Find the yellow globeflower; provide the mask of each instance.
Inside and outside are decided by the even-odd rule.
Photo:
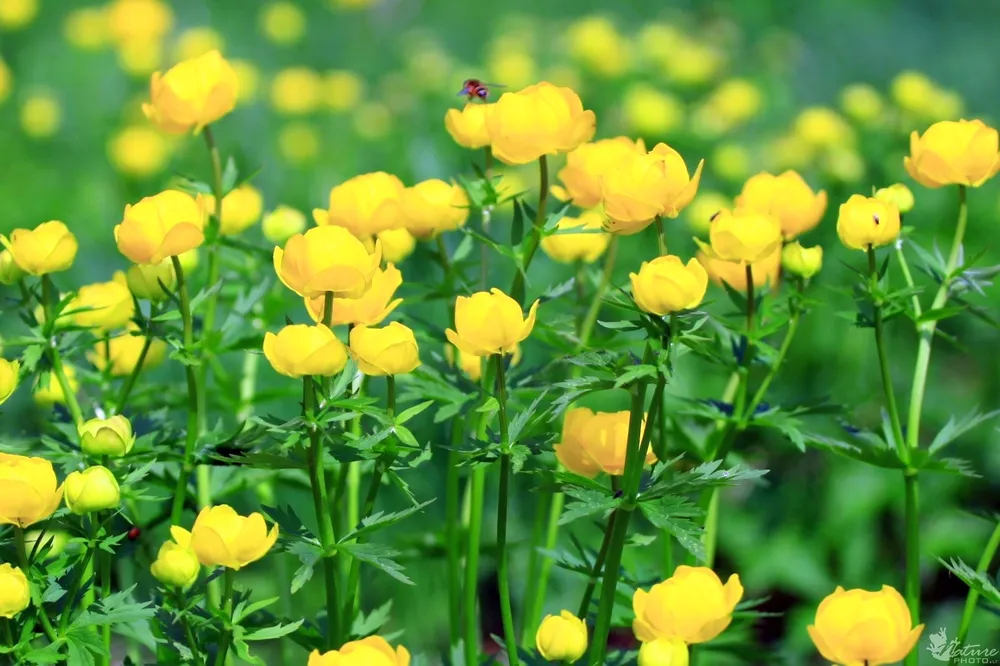
[[[633,627],[634,634],[640,641],[645,642],[661,639],[679,639],[690,645],[709,641],[721,634],[730,625],[733,611],[743,595],[743,589],[738,574],[732,574],[724,586],[716,573],[707,567],[677,566],[673,575],[665,581],[655,585],[647,592],[641,589],[636,590],[633,597],[633,609],[635,616]]]
[[[370,255],[363,243],[342,226],[320,226],[291,237],[284,248],[275,247],[273,261],[276,273],[284,285],[301,296],[312,298],[331,292],[344,298],[360,298],[370,286],[371,281],[381,262],[381,245],[377,240]]]
[[[416,238],[425,239],[432,238],[440,233],[457,229],[466,223],[469,213],[469,199],[464,189],[456,184],[437,179],[429,179],[407,188],[400,194],[399,203],[405,228]]]
[[[356,108],[363,98],[365,91],[364,81],[354,72],[346,70],[336,70],[325,73],[323,84],[323,100],[332,111],[346,111]]]
[[[919,115],[926,115],[930,106],[930,102],[935,93],[936,85],[924,74],[912,70],[902,72],[893,79],[890,85],[890,92],[893,99],[898,106],[905,111]]]
[[[840,107],[847,116],[859,123],[866,124],[871,124],[881,119],[885,113],[884,102],[880,93],[873,86],[858,83],[847,86],[840,93]]]
[[[179,536],[183,542],[169,540],[163,543],[159,551],[156,559],[151,566],[151,573],[159,582],[167,586],[185,588],[190,587],[196,580],[200,572],[200,563],[197,555],[190,545],[190,534],[185,532],[173,536]]]
[[[382,328],[373,328],[363,325],[354,326],[350,333],[350,349],[351,355],[358,365],[358,369],[365,375],[378,376],[406,374],[420,366],[419,350],[413,331],[399,322],[393,322]]]
[[[224,235],[238,235],[260,220],[263,209],[263,197],[261,192],[248,183],[244,183],[224,196],[222,202],[222,215],[220,227],[220,232]],[[203,195],[204,206],[207,211],[214,213],[215,209],[215,198],[211,195]]]
[[[7,30],[16,30],[22,28],[27,25],[35,18],[38,8],[38,0],[0,0],[0,28]]]
[[[280,532],[277,523],[268,531],[263,515],[256,512],[244,517],[227,505],[211,506],[201,510],[190,532],[178,526],[171,526],[171,535],[178,544],[189,543],[203,566],[221,566],[236,570],[262,558],[274,545]]]
[[[455,313],[455,329],[446,329],[446,338],[463,352],[475,356],[512,353],[517,345],[528,337],[534,327],[539,300],[531,305],[527,318],[523,316],[522,309],[519,303],[495,287],[489,292],[477,292],[470,297],[460,296],[456,298]]]
[[[683,123],[685,110],[682,102],[675,97],[647,83],[640,82],[631,85],[626,89],[622,103],[626,123],[630,130],[645,136],[663,136],[672,132]]]
[[[794,132],[810,146],[823,149],[842,147],[853,144],[855,136],[853,128],[835,110],[824,107],[809,107],[800,112],[794,123]]]
[[[558,262],[565,263],[581,262],[592,263],[602,256],[607,248],[611,237],[603,231],[605,217],[596,211],[587,211],[576,217],[564,216],[557,225],[558,232],[544,237],[540,243],[540,247],[549,257]]]
[[[334,298],[331,325],[360,325],[373,326],[380,323],[404,300],[401,298],[393,299],[394,294],[403,281],[401,272],[390,261],[384,270],[378,269],[373,276],[370,287],[360,298]],[[323,321],[324,315],[325,295],[305,300],[306,307],[312,319],[317,322]]]
[[[272,211],[265,214],[262,221],[262,232],[268,241],[277,245],[282,245],[295,234],[302,233],[306,228],[307,223],[305,216],[301,211],[285,205],[279,205]]]
[[[379,231],[375,236],[382,248],[382,259],[387,262],[399,263],[411,255],[416,246],[416,239],[406,228],[396,228]],[[365,238],[365,244],[369,251],[373,251],[374,241],[370,238]]]
[[[144,78],[149,76],[161,67],[163,60],[163,45],[157,41],[151,41],[137,38],[118,45],[118,61],[123,70],[132,76]]]
[[[259,22],[261,30],[267,39],[273,43],[282,45],[293,44],[301,40],[306,28],[306,18],[303,12],[294,2],[285,1],[269,2],[263,7],[259,16]]]
[[[886,202],[895,204],[900,213],[904,214],[911,211],[915,204],[914,196],[911,190],[905,185],[901,183],[897,183],[885,188],[878,189],[875,193],[875,198]]]
[[[789,170],[776,176],[765,171],[748,179],[735,202],[736,207],[750,210],[775,217],[780,224],[782,233],[785,239],[791,239],[816,227],[822,218],[827,206],[827,195],[825,191],[814,192],[797,172]]]
[[[573,664],[585,654],[588,644],[588,633],[585,621],[577,617],[567,610],[563,610],[558,616],[548,615],[543,619],[536,633],[535,644],[540,655],[548,661],[562,661]]]
[[[0,243],[6,247],[19,269],[29,275],[38,276],[66,270],[73,264],[78,248],[77,240],[62,221],[50,221],[40,224],[32,230],[15,228],[8,239],[0,235]]]
[[[904,166],[911,177],[926,187],[935,188],[953,184],[977,187],[995,175],[1000,166],[1000,148],[997,130],[977,120],[944,121],[933,124],[922,136],[914,130],[910,138],[910,155],[904,158]]]
[[[9,361],[0,357],[0,405],[7,401],[16,389],[18,384],[20,364],[17,360]]]
[[[310,653],[307,666],[410,666],[410,655],[405,647],[399,646],[394,650],[386,640],[378,636],[370,636],[363,639],[346,643],[340,649],[321,653],[317,649]]]
[[[658,257],[649,262],[643,262],[638,273],[630,273],[633,297],[639,308],[646,312],[660,316],[677,311],[692,309],[701,304],[708,286],[708,274],[697,259],[690,259],[686,265],[676,256],[669,255]]]
[[[122,415],[118,414],[105,419],[98,418],[90,419],[79,426],[78,431],[82,450],[89,455],[120,457],[129,453],[135,444],[135,437],[130,421]]]
[[[625,73],[630,63],[629,42],[616,29],[613,22],[605,16],[590,16],[578,20],[569,26],[566,36],[569,46],[570,55],[589,69],[604,76],[615,77]]]
[[[165,74],[153,73],[150,86],[150,103],[142,105],[144,114],[164,131],[181,135],[190,131],[197,133],[205,126],[218,120],[230,112],[235,106],[237,90],[237,76],[232,67],[218,51],[214,50],[192,59],[181,62],[170,69]]]
[[[165,260],[159,264],[153,264],[145,265],[139,264],[131,266],[126,272],[126,282],[129,289],[136,298],[149,300],[153,302],[160,302],[165,301],[176,285],[176,275],[172,264],[169,260]]]
[[[363,138],[374,141],[383,139],[391,131],[393,118],[391,110],[384,103],[373,101],[363,102],[353,113],[353,125],[356,133]]]
[[[462,110],[450,109],[445,114],[445,127],[455,142],[464,147],[472,149],[482,148],[489,145],[491,140],[489,131],[486,123],[488,115],[493,111],[494,105],[470,102]]]
[[[724,261],[744,263],[751,263],[759,261],[781,247],[782,238],[780,225],[774,217],[751,210],[737,208],[733,210],[723,209],[713,220],[709,230],[710,248],[700,243],[703,250]]]
[[[63,23],[63,32],[67,41],[74,46],[83,50],[95,50],[105,46],[111,36],[109,30],[107,12],[104,7],[82,7],[69,13]]]
[[[487,130],[490,136],[494,155],[505,163],[513,165],[531,162],[544,155],[552,155],[572,150],[592,138],[595,130],[596,118],[593,111],[585,110],[579,96],[569,88],[559,88],[547,82],[542,82],[515,92],[503,93],[486,119]]]
[[[178,37],[174,50],[175,59],[181,61],[197,58],[213,51],[224,51],[224,40],[219,33],[210,27],[204,26],[197,26],[183,31]]]
[[[489,56],[487,73],[490,80],[499,81],[506,81],[509,86],[519,88],[527,85],[532,81],[537,79],[537,64],[531,54],[520,48],[494,48]]]
[[[568,153],[565,166],[559,171],[558,176],[573,203],[582,208],[592,208],[601,204],[601,177],[616,165],[619,160],[634,155],[645,155],[645,147],[641,140],[635,141],[627,137],[618,137],[583,144]]]
[[[101,372],[107,371],[112,377],[121,377],[130,375],[140,360],[145,343],[143,335],[137,335],[138,331],[137,327],[133,324],[128,327],[126,333],[114,337],[110,340],[107,350],[102,342],[98,342],[87,355],[87,359]],[[160,365],[166,357],[167,349],[167,343],[160,339],[153,339],[150,344],[142,361],[142,369],[151,369]],[[110,367],[107,355],[110,350]]]
[[[796,241],[785,246],[782,251],[782,267],[787,271],[807,279],[818,273],[822,266],[823,254],[823,249],[820,245],[809,248],[804,247]]]
[[[20,123],[24,133],[33,138],[46,138],[52,136],[59,128],[61,124],[61,110],[58,100],[51,94],[47,92],[37,92],[30,95],[23,103],[20,110]]]
[[[77,326],[96,329],[99,333],[123,327],[131,320],[135,313],[134,302],[123,272],[117,271],[111,281],[87,285],[80,288],[77,295],[67,306],[67,311],[71,313],[74,322]]]
[[[56,477],[52,464],[43,458],[0,453],[0,482],[4,490],[0,495],[0,524],[13,525],[24,528],[48,518],[56,511],[62,499],[63,488],[58,486]]]
[[[901,224],[898,209],[894,203],[858,194],[854,194],[840,206],[837,224],[837,231],[842,243],[850,249],[866,250],[869,246],[879,246],[889,244],[896,240],[900,232]]]
[[[331,376],[339,373],[347,363],[347,350],[344,345],[327,326],[320,324],[315,326],[303,325],[287,325],[276,334],[270,332],[266,332],[263,344],[263,352],[271,366],[280,374],[294,378],[298,378],[309,375],[320,376]]]
[[[558,461],[571,472],[592,478],[601,471],[614,476],[621,476],[624,472],[627,447],[630,413],[626,411],[616,412],[594,412],[585,408],[571,408],[565,414],[561,441],[553,447]],[[645,460],[645,464],[652,464],[657,458],[650,447]],[[642,423],[642,430],[645,430],[645,416]]]
[[[710,279],[717,284],[725,283],[737,291],[747,292],[746,266],[750,265],[754,287],[762,287],[766,285],[776,286],[780,274],[782,253],[780,245],[771,254],[758,261],[747,263],[725,261],[704,252],[698,252],[697,258],[708,274]]]
[[[0,618],[11,619],[30,605],[31,599],[30,586],[26,577],[22,570],[7,563],[2,563],[0,567]]]
[[[814,624],[807,627],[810,637],[824,659],[843,666],[862,664],[880,666],[899,663],[913,650],[924,627],[923,623],[914,627],[909,609],[903,597],[891,586],[883,586],[880,591],[872,592],[861,589],[844,590],[841,586],[822,601],[817,610]]]
[[[721,122],[723,131],[727,131],[743,124],[755,116],[760,112],[764,100],[762,91],[750,80],[735,78],[724,81],[709,97],[705,104]]]
[[[16,284],[24,275],[24,271],[19,267],[14,259],[13,255],[7,248],[0,250],[0,284],[9,285]]]
[[[321,138],[314,126],[304,122],[293,122],[281,128],[278,135],[278,149],[282,159],[290,164],[300,166],[314,161],[319,154],[321,147]]]
[[[201,246],[204,241],[205,210],[201,201],[184,192],[173,190],[168,190],[143,199],[133,205],[127,205],[124,212],[123,221],[114,228],[115,239],[120,252],[135,264],[158,264],[168,257],[176,256]]]
[[[11,87],[11,73],[9,67],[1,57],[0,60],[0,103],[2,103],[6,100],[10,93]]]
[[[154,42],[159,40],[170,31],[173,25],[173,14],[169,3],[159,0],[112,0],[106,7],[108,27],[113,39],[119,43],[132,42]]]
[[[33,391],[33,398],[36,404],[42,407],[51,407],[57,404],[65,404],[66,400],[62,387],[55,373],[50,372],[39,377]],[[75,393],[79,388],[79,384],[75,374],[75,369],[71,366],[64,366],[64,373],[70,390]]]
[[[689,650],[686,644],[680,639],[659,639],[642,643],[638,656],[638,666],[689,666]]]
[[[745,179],[750,173],[751,155],[746,146],[732,142],[726,142],[715,145],[709,161],[716,175],[728,181],[735,182]]]
[[[120,487],[112,472],[106,467],[98,465],[89,467],[82,471],[75,471],[68,475],[64,483],[64,495],[67,507],[74,513],[80,515],[117,507],[120,501]]]
[[[113,136],[108,143],[108,154],[113,166],[121,173],[142,178],[154,175],[162,171],[170,156],[170,147],[162,133],[150,127],[134,126],[124,128]]]
[[[311,113],[317,109],[321,103],[322,79],[318,73],[305,67],[295,67],[279,71],[272,81],[270,91],[270,101],[275,110],[282,114],[289,115],[298,115]]]
[[[313,217],[318,226],[331,225],[345,228],[359,238],[372,235],[380,231],[401,226],[404,221],[403,212],[400,207],[400,199],[405,189],[404,185],[396,176],[383,172],[375,172],[356,176],[330,189],[328,210],[314,208]]]
[[[685,219],[691,229],[701,235],[707,235],[712,219],[723,209],[732,207],[732,200],[719,192],[709,191],[701,191],[685,211]]]

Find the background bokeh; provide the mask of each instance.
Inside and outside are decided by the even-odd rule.
[[[140,113],[151,72],[215,47],[235,62],[241,79],[241,104],[215,129],[221,147],[263,193],[266,210],[283,203],[306,212],[325,205],[330,187],[360,173],[384,169],[408,183],[467,174],[481,157],[457,147],[443,128],[444,111],[464,103],[455,93],[471,75],[515,89],[541,79],[573,87],[597,114],[599,139],[623,134],[671,144],[693,165],[704,157],[706,165],[698,198],[667,230],[670,251],[689,257],[711,214],[732,199],[749,174],[794,168],[831,197],[824,223],[802,241],[825,246],[826,266],[811,288],[821,305],[806,318],[771,397],[776,403],[827,397],[845,405],[851,424],[877,428],[881,398],[871,333],[836,315],[853,307],[843,288],[862,258],[839,247],[834,228],[837,206],[851,194],[902,180],[915,188],[917,206],[905,221],[923,248],[949,244],[957,206],[953,190],[925,191],[906,179],[902,164],[910,133],[940,119],[991,118],[1000,93],[992,49],[1000,8],[998,3],[871,0],[674,2],[664,11],[659,3],[586,0],[478,2],[390,0],[275,1],[0,0],[0,234],[55,218],[65,221],[81,241],[77,264],[59,281],[63,288],[103,280],[127,265],[110,240],[124,205],[161,189],[176,173],[207,179],[208,163],[200,138],[161,136]],[[727,492],[721,530],[720,571],[741,573],[750,597],[771,596],[764,609],[785,615],[759,621],[756,638],[793,665],[817,660],[805,630],[817,602],[836,586],[902,585],[900,475],[814,451],[803,454],[774,434],[752,434],[737,448],[748,464],[771,470],[762,483]],[[952,455],[968,459],[983,478],[927,474],[922,487],[925,617],[929,630],[955,628],[965,589],[938,564],[937,557],[977,560],[991,524],[974,514],[1000,508],[1000,435],[991,423],[960,439]],[[928,441],[951,415],[996,407],[1000,394],[997,330],[969,316],[941,323],[962,348],[939,341],[933,359],[923,430]],[[441,532],[442,500],[393,530],[412,546],[408,572],[419,585],[409,588],[376,574],[364,590],[369,609],[392,597],[394,621],[409,646],[438,650],[447,639],[443,563],[427,545]],[[982,266],[999,261],[1000,197],[996,183],[972,191],[967,253],[983,252]],[[908,320],[895,319],[889,327],[897,395],[907,398],[916,337]],[[706,399],[719,396],[725,377],[692,359],[683,363],[673,394]],[[0,433],[29,436],[46,417],[23,391],[5,408]],[[261,368],[259,412],[291,414],[296,402],[270,369]],[[615,284],[655,253],[655,244],[644,237],[623,239]],[[439,279],[431,248],[421,246],[400,266],[408,284]],[[529,296],[567,279],[570,270],[541,256],[533,266]],[[530,534],[536,510],[527,483],[515,499],[513,535],[523,541]],[[547,611],[577,604],[580,579],[556,572]],[[537,175],[533,168],[501,168],[504,188],[537,199]],[[444,462],[436,460],[411,482],[420,497],[439,496]],[[1000,621],[980,615],[972,641],[1000,648]],[[656,575],[658,546],[631,550],[628,566]],[[263,318],[273,330],[298,306],[289,299],[270,300]],[[247,584],[273,592],[270,559],[245,573]],[[433,301],[420,315],[445,324],[448,305]],[[318,594],[307,587],[296,597],[305,609],[318,608]],[[579,523],[575,530],[596,544],[597,531]],[[510,208],[493,217],[499,239]],[[722,290],[714,290],[714,311],[726,311]],[[19,328],[14,317],[0,323],[5,336]],[[515,579],[524,585],[524,557],[517,557]],[[527,344],[527,359],[542,358],[545,349]],[[175,379],[176,368],[157,369],[160,381]],[[428,422],[423,439],[447,436]],[[257,227],[246,234],[251,243],[266,244]],[[294,488],[278,502],[305,502]],[[609,395],[600,406],[621,408],[622,400]],[[503,267],[495,269],[495,284],[509,281]],[[484,534],[492,534],[493,511],[488,509]],[[979,301],[996,310],[996,293]],[[265,261],[257,274],[273,280]]]

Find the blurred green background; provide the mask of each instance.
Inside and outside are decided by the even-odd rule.
[[[802,241],[825,246],[826,266],[810,289],[822,305],[807,317],[771,396],[774,403],[824,397],[846,404],[852,424],[877,428],[881,398],[871,332],[834,315],[853,306],[840,290],[853,276],[840,262],[860,265],[863,258],[841,248],[834,233],[837,207],[849,194],[900,181],[913,185],[918,205],[905,219],[920,245],[948,247],[955,218],[955,192],[924,190],[907,180],[902,164],[910,133],[938,120],[977,116],[989,122],[1000,96],[993,47],[1000,3],[869,0],[676,2],[666,11],[649,2],[560,1],[488,3],[394,0],[268,2],[241,0],[207,2],[0,0],[0,234],[55,218],[65,221],[81,241],[76,265],[57,281],[63,289],[105,279],[128,264],[111,241],[125,204],[163,189],[173,173],[207,178],[208,160],[199,138],[162,136],[145,121],[140,110],[151,72],[216,47],[236,64],[242,84],[239,108],[215,128],[222,152],[232,156],[264,196],[266,211],[282,203],[304,211],[325,206],[330,187],[360,173],[385,170],[407,182],[468,175],[481,156],[456,147],[442,126],[445,111],[464,103],[456,94],[465,78],[476,77],[515,89],[542,79],[573,87],[598,117],[598,138],[628,135],[671,144],[693,165],[707,161],[698,199],[667,229],[670,251],[689,257],[711,214],[738,192],[743,181],[757,171],[793,168],[831,196],[824,223]],[[819,663],[805,631],[818,601],[836,586],[902,585],[901,480],[897,474],[795,447],[774,435],[752,435],[738,449],[748,464],[772,470],[761,484],[729,490],[722,515],[720,573],[740,572],[750,597],[772,596],[767,608],[787,615],[761,621],[757,638],[790,664]],[[1000,437],[991,423],[961,438],[951,454],[969,460],[983,478],[926,475],[923,484],[922,551],[928,633],[946,626],[953,634],[966,589],[938,564],[937,557],[977,560],[992,524],[972,514],[1000,508]],[[965,349],[940,341],[933,357],[923,430],[928,441],[951,415],[996,406],[1000,395],[997,331],[968,316],[941,324]],[[443,561],[421,556],[406,565],[417,586],[408,589],[380,574],[366,579],[366,608],[394,599],[394,625],[414,649],[439,648],[447,636]],[[983,265],[996,261],[1000,198],[995,181],[971,192],[968,252],[984,251]],[[906,403],[916,343],[912,324],[898,318],[889,327],[897,395]],[[697,360],[687,360],[671,392],[696,398],[717,398],[726,379]],[[6,406],[0,432],[29,434],[46,419],[23,390]],[[442,499],[424,514],[393,529],[389,536],[419,543],[441,530]],[[623,238],[615,284],[655,253],[648,237]],[[572,270],[540,256],[533,267],[529,296],[569,278]],[[580,581],[557,570],[546,612],[577,605]],[[513,534],[523,541],[531,533],[535,497],[525,485],[515,499]],[[440,279],[423,246],[400,266],[410,283]],[[537,199],[537,175],[534,168],[501,168],[505,186]],[[419,497],[440,496],[443,462],[437,460],[411,481]],[[1000,648],[1000,621],[981,613],[972,641]],[[288,298],[269,305],[267,328],[280,327],[285,312],[302,321],[301,306]],[[654,577],[658,572],[656,547],[632,550],[629,565]],[[248,584],[274,591],[267,559],[245,573]],[[257,409],[287,415],[296,409],[291,390]],[[261,368],[261,389],[288,388],[267,368]],[[297,597],[306,609],[318,608],[318,594],[307,586]],[[448,309],[437,301],[423,315],[445,324]],[[496,236],[503,239],[509,208],[495,215]],[[4,317],[0,329],[8,336],[19,329],[15,317]],[[528,360],[545,358],[543,347],[528,343]],[[575,529],[596,545],[598,532],[578,524]],[[725,311],[723,291],[714,289],[715,311]],[[515,576],[521,590],[526,572],[519,556]],[[428,423],[422,439],[445,438]],[[176,376],[176,367],[156,370],[163,381]],[[506,285],[509,273],[499,269],[492,282]],[[622,399],[609,397],[605,408],[621,408]],[[259,227],[247,239],[264,246]],[[484,534],[494,533],[489,507]],[[921,662],[932,663],[923,639]],[[287,502],[305,501],[290,490]]]

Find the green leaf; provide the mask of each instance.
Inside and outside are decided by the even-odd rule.
[[[238,169],[234,158],[230,156],[227,161],[223,171],[221,180],[222,194],[224,196],[234,188],[237,182],[238,176]]]
[[[462,239],[452,255],[452,261],[456,263],[460,262],[469,256],[474,246],[473,237],[466,235]]]
[[[517,247],[523,239],[524,233],[524,211],[520,201],[515,201],[513,217],[511,225],[511,232],[510,241],[511,247]]]
[[[569,486],[564,488],[564,494],[577,501],[568,504],[559,519],[559,525],[565,525],[581,518],[597,514],[603,514],[617,507],[620,503],[619,499],[609,495],[605,492],[599,492],[587,489]]]
[[[246,602],[242,602],[234,609],[233,618],[233,622],[239,623],[245,618],[260,610],[261,610],[280,600],[279,596],[258,601],[247,606]]]
[[[706,556],[703,543],[701,539],[702,534],[701,519],[704,513],[701,509],[690,500],[684,497],[674,496],[667,496],[653,502],[641,502],[639,507],[645,517],[656,527],[666,531],[677,540],[679,544],[699,561],[704,563]]]
[[[51,644],[46,646],[34,649],[21,656],[27,663],[36,664],[54,664],[64,660],[64,658],[59,649],[60,644]]]
[[[434,404],[434,400],[429,400],[410,407],[395,416],[394,420],[397,425],[401,425],[418,415]]]
[[[1000,414],[1000,410],[995,410],[985,413],[981,413],[974,410],[957,420],[952,416],[937,434],[928,449],[931,454],[935,453],[984,422],[994,418]]]
[[[967,307],[963,305],[956,305],[954,306],[947,306],[926,311],[919,316],[916,320],[917,325],[928,322],[937,321],[952,317],[966,311]]]
[[[71,629],[80,629],[89,627],[134,622],[154,617],[156,610],[149,602],[136,602],[131,599],[131,595],[136,586],[134,585],[127,589],[111,595],[99,602],[100,612],[88,610],[83,611],[71,624]]]
[[[233,647],[237,657],[241,660],[254,666],[267,666],[263,660],[251,654],[248,645],[244,639],[245,631],[243,627],[238,626],[234,628],[233,639]]]
[[[259,629],[247,633],[242,636],[243,640],[250,641],[273,640],[285,636],[294,632],[304,623],[304,618],[287,624],[279,624],[269,627]]]
[[[376,633],[389,621],[392,605],[391,599],[367,615],[362,612],[355,618],[351,628],[351,636],[368,636]]]
[[[629,367],[620,373],[614,383],[614,388],[620,388],[643,378],[651,379],[656,377],[658,372],[657,368],[652,365],[641,364]]]
[[[433,499],[427,501],[394,513],[377,512],[362,520],[358,527],[354,530],[343,536],[338,542],[338,544],[355,540],[361,536],[368,535],[395,524],[404,519],[420,511],[434,501]]]
[[[401,553],[388,545],[371,543],[355,543],[338,544],[337,549],[374,567],[400,582],[412,586],[414,582],[402,573],[403,567],[392,559]]]
[[[411,431],[403,425],[397,425],[392,428],[392,430],[402,444],[408,447],[419,449],[420,445]]]
[[[1000,590],[988,574],[976,571],[967,565],[961,559],[953,558],[948,561],[939,558],[939,562],[972,589],[980,594],[982,598],[999,607],[1000,607]]]

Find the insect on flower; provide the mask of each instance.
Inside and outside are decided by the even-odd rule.
[[[477,79],[468,79],[464,81],[462,89],[456,94],[459,96],[467,96],[469,100],[480,99],[484,101],[488,98],[490,88],[500,88],[505,87],[501,84],[491,83],[487,83]]]

